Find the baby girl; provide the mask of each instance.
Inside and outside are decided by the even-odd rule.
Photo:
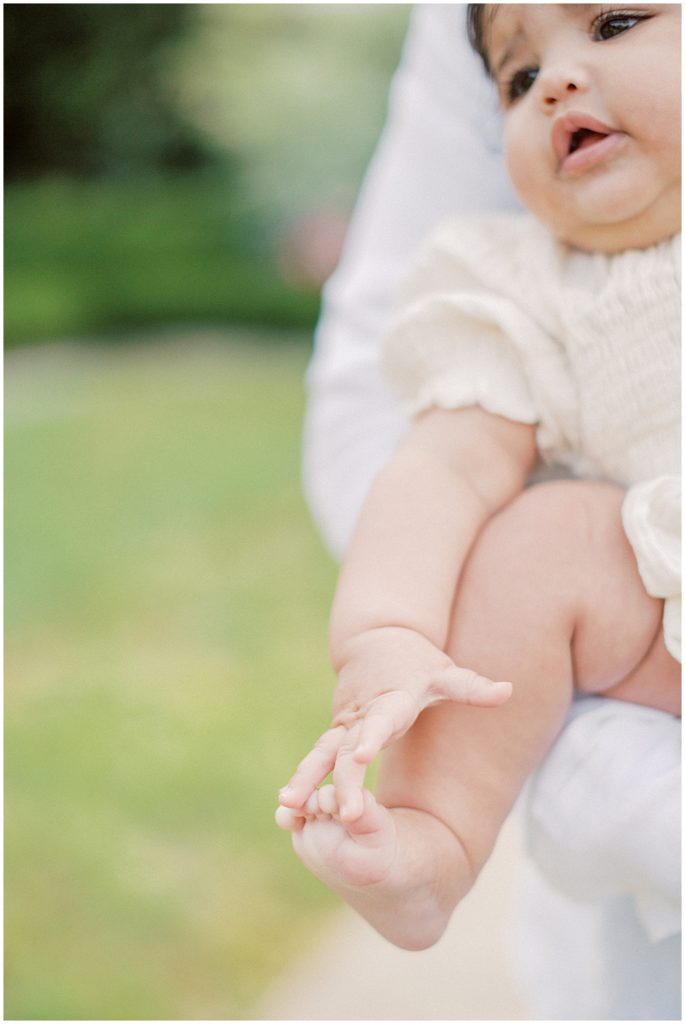
[[[471,36],[496,84],[504,115],[504,149],[513,184],[530,214],[463,219],[442,225],[419,255],[398,316],[383,346],[385,367],[414,421],[399,449],[373,486],[345,559],[332,612],[330,646],[337,679],[333,721],[281,792],[277,823],[292,832],[294,848],[307,867],[394,943],[413,950],[431,945],[442,935],[453,909],[472,885],[523,785],[552,744],[565,718],[574,690],[638,702],[680,714],[679,448],[680,232],[680,6],[468,5]],[[525,486],[540,461],[569,466],[579,479]],[[386,746],[375,796],[363,787],[366,766]],[[332,769],[334,781],[317,789]]]

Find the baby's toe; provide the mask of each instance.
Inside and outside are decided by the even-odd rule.
[[[319,798],[319,804],[321,811],[329,815],[336,816],[339,812],[338,804],[335,787],[329,784],[320,788],[318,792]]]
[[[286,831],[295,832],[302,830],[305,820],[301,814],[290,808],[280,805],[275,812],[275,819],[277,826]]]
[[[315,817],[319,815],[321,809],[319,803],[319,791],[315,790],[308,798],[304,806],[304,811],[308,817]]]
[[[355,820],[346,824],[348,832],[358,838],[375,836],[381,838],[385,835],[388,829],[393,829],[390,816],[386,807],[378,802],[370,791],[364,790],[361,796],[363,807],[363,813]]]

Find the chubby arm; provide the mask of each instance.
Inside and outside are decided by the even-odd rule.
[[[431,410],[416,421],[399,450],[377,479],[363,510],[342,569],[331,618],[330,641],[332,663],[338,675],[332,727],[324,733],[280,795],[284,806],[301,807],[332,768],[343,819],[354,820],[363,811],[362,789],[365,767],[382,748],[405,733],[425,707],[447,699],[492,707],[508,699],[512,688],[508,682],[494,683],[454,664],[444,651],[452,605],[462,566],[481,526],[522,490],[537,455],[534,426],[509,421],[474,406],[457,411]]]
[[[495,416],[476,406],[458,410],[431,410],[416,421],[394,457],[378,477],[363,510],[342,568],[332,613],[330,635],[331,657],[336,671],[345,664],[358,635],[383,627],[401,627],[416,631],[442,650],[446,643],[452,602],[462,565],[481,526],[522,490],[536,459],[535,428]]]

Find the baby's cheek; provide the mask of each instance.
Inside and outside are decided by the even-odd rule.
[[[541,219],[546,220],[548,197],[544,177],[541,173],[540,159],[536,157],[530,148],[517,143],[506,144],[505,153],[508,172],[513,186],[519,198],[526,208]]]
[[[681,172],[682,154],[681,143],[681,125],[680,106],[676,111],[670,112],[653,123],[652,130],[652,142],[653,150],[657,154],[663,175],[666,180],[680,181]]]
[[[527,162],[524,155],[519,151],[519,147],[510,146],[505,150],[507,169],[512,183],[519,197],[524,202],[526,202],[526,196],[530,188],[530,179],[531,173],[527,166]]]

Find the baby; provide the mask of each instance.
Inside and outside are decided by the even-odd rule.
[[[277,823],[292,832],[294,848],[307,867],[393,942],[408,949],[424,948],[439,939],[455,906],[471,887],[526,779],[542,759],[563,724],[574,689],[642,703],[680,714],[679,450],[680,176],[680,9],[678,5],[511,5],[469,5],[470,34],[496,84],[504,113],[506,158],[513,185],[532,215],[464,219],[441,227],[424,247],[407,288],[406,302],[385,341],[384,362],[414,424],[372,489],[344,562],[332,613],[330,646],[338,681],[332,723],[280,794]],[[568,464],[582,479],[524,487],[539,460]],[[363,787],[366,767],[385,746],[376,797]],[[332,769],[334,783],[318,787]]]

